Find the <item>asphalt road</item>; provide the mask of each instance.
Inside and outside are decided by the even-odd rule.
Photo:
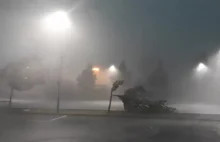
[[[109,102],[108,100],[60,100],[60,108],[63,109],[84,109],[89,110],[87,109],[94,110],[107,110]],[[17,108],[36,108],[51,109],[55,109],[56,107],[57,100],[46,100],[40,99],[42,100],[32,99],[13,99],[12,102],[12,107]],[[123,104],[120,102],[122,101],[114,100],[112,102],[112,109],[115,110],[123,110]],[[0,107],[7,107],[8,105],[8,99],[0,99]]]
[[[107,110],[108,106],[108,100],[61,100],[60,103],[60,108],[63,109],[71,109],[100,110]],[[190,113],[209,114],[220,114],[220,105],[213,104],[199,103],[193,103],[189,104],[170,104],[170,106],[176,108],[178,112],[183,113]],[[12,103],[12,107],[17,108],[35,108],[52,109],[56,109],[56,100],[38,99],[15,98],[14,98]],[[123,110],[123,105],[120,100],[114,99],[112,103],[112,105],[111,109],[114,110]],[[8,107],[8,98],[4,98],[6,99],[0,99],[0,107]]]
[[[194,121],[155,119],[122,118],[112,117],[103,117],[69,116],[64,115],[59,116],[53,115],[39,115],[5,114],[1,114],[0,121],[0,141],[5,142],[135,142],[190,142],[220,142],[220,122],[214,121]]]

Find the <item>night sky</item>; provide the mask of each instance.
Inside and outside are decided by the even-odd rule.
[[[71,10],[70,14],[76,29],[75,36],[67,46],[66,63],[69,68],[76,70],[76,74],[82,70],[88,62],[104,66],[108,66],[111,64],[118,64],[124,59],[132,71],[136,73],[138,61],[143,57],[158,59],[163,59],[167,66],[167,68],[173,72],[178,72],[182,68],[188,65],[201,54],[205,52],[208,53],[218,48],[220,36],[220,0],[89,0],[85,1],[55,0],[1,0],[0,5],[0,67],[4,67],[8,63],[23,57],[29,56],[35,53],[44,54],[44,56],[50,56],[51,54],[42,53],[42,50],[46,50],[46,46],[52,46],[53,44],[46,42],[43,34],[39,32],[39,21],[46,13],[60,9]]]

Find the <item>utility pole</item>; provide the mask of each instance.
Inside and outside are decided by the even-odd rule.
[[[61,86],[62,75],[63,63],[63,56],[61,56],[60,59],[60,64],[58,76],[57,87],[57,113],[59,113],[60,102],[60,98]]]
[[[9,104],[9,108],[11,108],[12,103],[12,99],[14,91],[14,90],[11,86],[10,95]]]

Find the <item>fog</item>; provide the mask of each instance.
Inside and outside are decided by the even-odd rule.
[[[141,84],[146,77],[154,70],[158,60],[162,60],[169,77],[169,94],[166,98],[171,106],[176,107],[180,112],[215,113],[219,113],[219,83],[220,57],[218,52],[219,48],[219,26],[220,22],[218,16],[219,11],[218,2],[186,2],[142,1],[106,1],[92,0],[90,1],[78,0],[73,1],[69,0],[59,1],[43,0],[35,1],[15,0],[3,1],[0,2],[0,41],[0,68],[3,69],[8,65],[35,56],[41,59],[42,69],[45,73],[44,82],[35,86],[29,90],[23,91],[16,91],[13,100],[14,107],[36,107],[55,108],[57,95],[57,81],[59,77],[60,63],[60,57],[63,56],[63,63],[61,77],[61,108],[88,109],[99,109],[103,110],[107,109],[111,85],[111,78],[107,75],[102,76],[102,84],[98,84],[93,90],[80,89],[77,84],[77,78],[89,64],[100,67],[101,72],[105,71],[112,65],[118,67],[122,61],[126,61],[127,69],[131,73],[132,79],[130,86],[122,87],[118,93],[122,94],[125,89]],[[69,17],[71,20],[71,29],[63,33],[55,33],[47,30],[41,21],[49,14],[58,10],[65,10],[69,12]],[[7,80],[1,78],[0,89],[0,100],[6,100],[9,98],[10,90]],[[199,63],[204,61],[195,60],[203,53],[206,53],[208,60],[204,63],[207,67],[209,71],[202,73],[196,69]],[[124,105],[116,98],[114,98],[113,105],[113,109],[118,110],[122,110]],[[203,8],[208,9],[207,15],[202,12]]]

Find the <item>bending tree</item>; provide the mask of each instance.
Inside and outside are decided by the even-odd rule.
[[[28,58],[28,59],[24,59],[20,61],[13,63],[9,64],[2,70],[1,75],[2,78],[7,81],[11,91],[10,92],[9,107],[11,107],[12,98],[13,96],[14,90],[20,91],[29,90],[33,88],[36,85],[44,83],[45,70],[39,58]]]
[[[136,87],[128,89],[124,92],[124,95],[114,95],[116,96],[123,102],[124,106],[124,110],[128,112],[132,112],[147,113],[166,113],[173,112],[176,110],[173,108],[169,107],[166,105],[166,101],[164,100],[153,101],[150,99],[153,94],[153,92],[147,91],[141,86],[136,86]]]

